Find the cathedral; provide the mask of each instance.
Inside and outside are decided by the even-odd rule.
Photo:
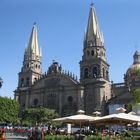
[[[117,104],[126,104],[134,99],[133,98],[128,87],[134,80],[138,80],[139,78],[134,78],[133,70],[135,70],[138,66],[131,66],[124,77],[125,81],[124,83],[114,83],[109,81],[109,65],[106,58],[106,50],[104,45],[104,41],[103,34],[100,29],[96,15],[95,9],[93,5],[91,5],[90,8],[87,26],[84,36],[83,43],[83,53],[81,59],[79,63],[80,69],[80,79],[77,79],[74,74],[64,71],[62,67],[59,63],[54,61],[48,68],[47,72],[42,72],[42,64],[41,60],[42,56],[39,46],[38,41],[37,27],[34,23],[29,41],[28,46],[25,50],[22,68],[19,73],[18,82],[18,86],[14,93],[15,99],[19,101],[21,109],[30,108],[45,107],[56,110],[60,116],[66,116],[76,114],[77,110],[84,110],[86,114],[90,115],[95,111],[100,111],[103,116],[109,112],[109,108]],[[140,69],[140,55],[137,51],[134,56],[134,65],[138,65]],[[127,96],[130,94],[132,96]]]

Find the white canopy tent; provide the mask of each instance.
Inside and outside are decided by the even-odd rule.
[[[89,121],[94,120],[99,117],[94,117],[83,114],[76,114],[78,115],[74,115],[66,117],[65,117],[54,119],[52,120],[54,121],[58,121],[66,123],[75,124],[80,124],[78,123],[85,124],[89,122]]]
[[[139,123],[140,121],[140,117],[139,116],[123,113],[119,113],[117,114],[113,114],[101,117],[97,119],[93,120],[91,120],[91,124],[92,123],[96,125],[100,125],[113,124],[125,125],[128,124]]]
[[[83,111],[82,113],[75,115],[70,116],[66,117],[59,118],[55,119],[52,120],[55,121],[59,121],[65,123],[73,124],[77,124],[80,125],[80,133],[81,131],[81,126],[84,124],[89,124],[89,122],[93,120],[98,119],[98,117],[94,117],[83,114]],[[77,112],[79,113],[79,111]]]

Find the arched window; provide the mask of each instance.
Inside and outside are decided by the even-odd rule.
[[[24,78],[21,78],[21,85],[19,86],[23,87],[24,85]]]
[[[90,52],[88,50],[87,52],[87,56],[89,56]]]
[[[34,105],[37,106],[38,104],[38,99],[36,99],[38,98],[34,99]]]
[[[98,74],[98,69],[96,65],[94,68],[93,66],[93,78],[97,78]]]
[[[68,99],[69,104],[70,103],[73,101],[73,97],[72,96],[68,96],[67,101]]]
[[[37,79],[35,76],[34,80],[34,84],[37,80]]]
[[[27,65],[27,68],[29,68],[29,62]]]
[[[109,79],[108,72],[106,69],[106,79],[108,80]]]
[[[89,72],[88,68],[85,68],[84,73],[84,78],[88,78],[89,76]]]
[[[92,50],[91,53],[92,56],[94,56],[94,50]]]
[[[27,77],[26,81],[26,85],[29,86],[29,77]]]

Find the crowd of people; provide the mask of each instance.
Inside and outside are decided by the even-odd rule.
[[[10,127],[6,128],[0,128],[0,140],[6,140],[6,135],[11,135],[9,136],[15,135],[17,136],[28,137],[28,140],[44,140],[45,131],[44,130],[41,126],[37,125],[31,129],[27,128],[19,127],[11,128],[13,127],[9,128]]]
[[[40,127],[42,126],[37,125],[39,126],[37,126],[33,129],[30,131],[29,130],[28,139],[31,140],[44,140],[44,136],[45,130],[44,132],[43,128]]]
[[[28,137],[28,140],[44,140],[46,135],[67,135],[68,133],[67,129],[63,129],[63,132],[61,128],[54,127],[50,126],[49,125],[47,129],[44,129],[46,128],[39,126],[41,125],[36,125],[35,127],[29,128],[18,127],[12,128],[13,127],[9,128],[10,127],[6,128],[1,128],[0,131],[0,140],[6,140],[6,138],[5,133],[11,135],[17,135],[21,136],[25,137],[24,136]],[[91,129],[83,129],[79,130],[79,128],[77,131],[70,133],[78,138],[79,134],[83,134],[80,136],[97,135],[97,137],[100,133],[103,136],[117,136],[122,135],[122,131],[121,134],[119,131],[115,131],[112,129],[104,128],[106,129],[101,129],[99,130],[95,129],[89,130]],[[125,128],[125,131],[123,131],[124,136],[130,136]]]

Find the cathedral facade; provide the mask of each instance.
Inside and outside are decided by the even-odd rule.
[[[84,35],[83,52],[82,58],[79,63],[80,65],[80,79],[78,80],[76,76],[71,73],[64,71],[62,67],[59,63],[54,61],[50,67],[49,65],[47,72],[42,73],[42,64],[41,60],[42,56],[38,43],[37,28],[34,24],[29,41],[28,46],[25,51],[24,56],[23,64],[20,72],[19,73],[18,86],[14,93],[15,99],[19,101],[21,109],[22,110],[29,108],[46,107],[50,109],[55,109],[60,116],[66,116],[76,114],[77,110],[83,109],[85,113],[91,115],[95,111],[101,111],[102,115],[106,114],[109,106],[110,105],[120,104],[121,101],[123,105],[125,100],[118,100],[120,102],[114,102],[120,97],[123,99],[122,95],[125,95],[124,98],[129,97],[129,102],[132,102],[133,97],[127,95],[131,93],[128,90],[128,83],[129,85],[133,82],[131,78],[132,74],[132,70],[128,70],[128,71],[124,78],[125,82],[121,85],[119,82],[118,84],[110,83],[109,78],[109,65],[106,58],[106,50],[104,46],[104,38],[99,26],[95,11],[95,9],[92,4],[90,7],[87,29]],[[140,58],[137,52],[134,60],[136,64],[140,62]]]

